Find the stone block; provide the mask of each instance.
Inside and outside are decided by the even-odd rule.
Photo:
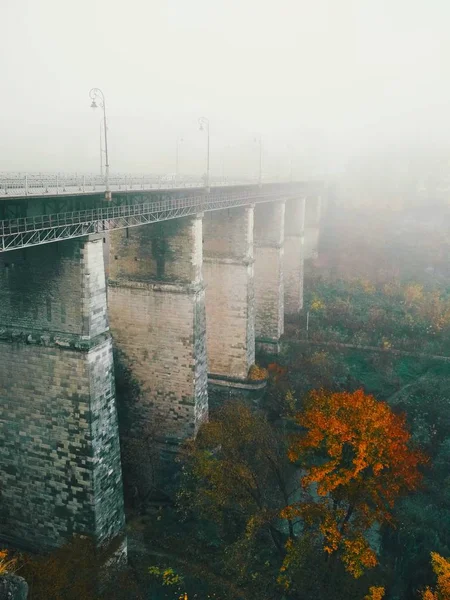
[[[285,203],[281,202],[257,205],[255,209],[254,254],[255,258],[254,270],[255,290],[255,334],[258,351],[266,352],[270,347],[270,353],[275,355],[278,351],[278,342],[284,330],[284,275],[283,270],[284,242]]]
[[[210,375],[246,379],[249,368],[255,362],[255,305],[254,282],[253,233],[254,206],[249,206],[204,214],[204,265],[203,269],[206,288],[206,312],[208,367]]]
[[[294,315],[299,313],[303,306],[303,276],[304,254],[304,234],[305,212],[305,198],[301,198],[293,200],[286,201],[285,226],[284,261],[283,265],[284,279],[284,310],[286,315]]]
[[[80,239],[30,249],[25,253],[13,252],[0,256],[1,291],[0,328],[10,333],[0,340],[0,446],[3,452],[0,467],[0,538],[25,549],[47,549],[63,544],[75,533],[90,535],[99,541],[119,533],[124,525],[120,453],[115,397],[111,340],[108,327],[102,241]]]
[[[156,423],[160,440],[178,443],[188,437],[193,437],[208,414],[206,348],[205,297],[202,274],[202,218],[198,216],[178,219],[172,222],[144,226],[133,230],[112,232],[111,237],[110,275],[108,299],[111,323],[118,360],[130,373],[137,389],[138,399],[129,410],[137,435],[150,423]]]

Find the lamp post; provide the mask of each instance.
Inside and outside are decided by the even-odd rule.
[[[177,137],[176,146],[176,163],[175,174],[176,182],[178,181],[179,171],[179,144],[184,141],[182,137]]]
[[[293,178],[293,149],[291,144],[288,145],[289,155],[290,174],[290,181],[292,184]]]
[[[102,125],[103,121],[100,121],[100,132],[99,136],[100,156],[100,173],[102,180],[103,178],[103,153],[102,134]]]
[[[199,128],[202,132],[206,128],[207,136],[207,168],[205,186],[207,192],[211,191],[210,190],[210,124],[209,119],[205,117],[201,117],[199,120]]]
[[[259,187],[262,187],[262,137],[260,133],[259,136],[254,138],[254,142],[259,142],[259,168],[258,183]]]
[[[224,183],[225,179],[225,149],[223,149],[222,152],[222,174],[222,184]]]
[[[92,101],[91,108],[96,109],[99,105],[103,110],[103,124],[104,128],[105,150],[105,185],[106,189],[105,194],[105,200],[110,201],[111,199],[111,192],[109,186],[109,159],[108,155],[107,132],[106,105],[105,101],[105,97],[102,91],[98,88],[92,88],[89,93],[89,95]]]

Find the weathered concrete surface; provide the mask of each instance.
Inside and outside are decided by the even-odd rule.
[[[273,203],[258,204],[255,208],[254,231],[254,255],[255,259],[254,268],[255,292],[255,328],[256,346],[258,350],[277,354],[279,350],[279,340],[284,330],[284,284],[283,269],[284,247],[285,202]]]
[[[100,541],[121,532],[124,522],[120,454],[113,374],[112,347],[108,326],[102,240],[82,239],[33,248],[29,251],[16,251],[0,255],[0,537],[20,547],[40,550],[60,545],[75,533],[89,534]]]
[[[320,196],[307,197],[305,213],[305,232],[304,255],[305,259],[316,258],[318,253],[321,214],[322,210],[322,200]]]
[[[304,235],[305,213],[305,198],[300,198],[286,202],[285,217],[284,265],[284,309],[286,315],[295,315],[303,308],[303,277],[304,255]]]
[[[204,219],[204,258],[203,269],[206,287],[206,309],[208,365],[209,373],[213,375],[246,379],[249,368],[255,361],[255,324],[253,234],[254,206],[250,206],[206,213]]]
[[[194,436],[200,425],[208,417],[206,344],[205,295],[202,274],[202,215],[113,232],[111,236],[110,273],[108,299],[112,331],[119,358],[130,371],[139,389],[139,398],[132,408],[131,418],[137,435],[145,429],[149,422],[157,423],[161,440],[177,443],[186,438]]]

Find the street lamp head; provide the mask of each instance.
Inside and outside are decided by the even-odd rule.
[[[111,191],[109,185],[109,161],[108,152],[107,131],[108,131],[106,115],[106,106],[105,97],[101,89],[97,88],[92,88],[89,93],[89,96],[91,100],[91,108],[96,109],[99,105],[103,110],[103,122],[104,142],[105,164],[105,200],[111,201]],[[101,153],[104,150],[100,147]]]
[[[100,107],[104,109],[105,105],[105,98],[103,93],[101,89],[97,88],[92,88],[89,93],[89,96],[92,101],[91,106],[94,109],[100,106]]]
[[[207,130],[209,133],[209,120],[205,117],[200,117],[198,121],[199,123],[199,127],[200,131]]]

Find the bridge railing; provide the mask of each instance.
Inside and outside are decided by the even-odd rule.
[[[101,176],[91,175],[26,175],[5,176],[0,174],[0,197],[14,197],[52,195],[100,193],[106,189],[105,180]],[[193,177],[156,176],[119,175],[109,177],[109,186],[111,191],[124,191],[161,189],[198,188],[204,187],[205,180]],[[236,180],[221,178],[212,178],[210,182],[211,187],[222,186],[230,186],[256,183],[251,178]]]
[[[35,232],[59,227],[86,224],[119,218],[141,216],[151,213],[155,214],[157,220],[158,213],[171,211],[176,218],[177,211],[183,211],[188,208],[199,212],[211,210],[225,206],[232,206],[239,202],[250,203],[257,200],[262,201],[267,198],[273,198],[273,192],[266,192],[259,190],[254,192],[247,191],[243,193],[216,193],[192,196],[148,202],[140,204],[134,204],[65,212],[12,219],[0,221],[0,236],[9,236],[21,233]]]

